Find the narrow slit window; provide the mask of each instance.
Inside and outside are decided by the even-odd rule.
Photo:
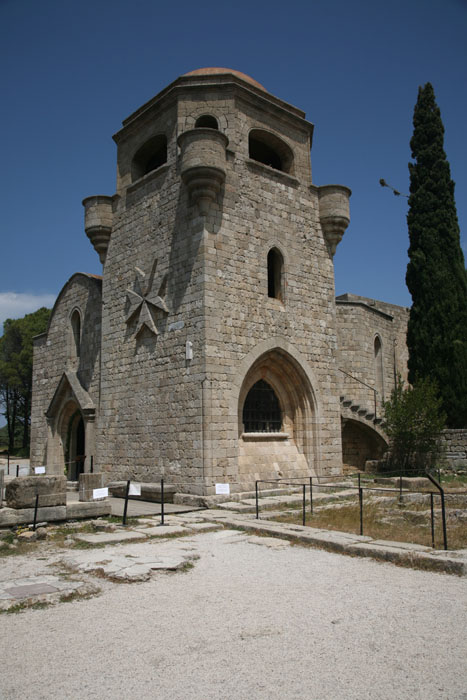
[[[269,252],[267,258],[268,295],[268,297],[283,300],[283,258],[281,253],[276,248],[272,248]]]
[[[379,395],[380,400],[383,401],[384,399],[384,382],[383,365],[383,361],[382,344],[380,338],[376,335],[374,342],[375,375],[375,387]]]
[[[248,393],[244,403],[243,414],[244,433],[265,432],[280,432],[282,427],[282,413],[278,399],[274,391],[270,385],[263,380],[259,380],[253,386]]]
[[[73,354],[75,358],[80,358],[81,336],[81,319],[79,311],[75,310],[71,317],[72,340],[73,346]]]

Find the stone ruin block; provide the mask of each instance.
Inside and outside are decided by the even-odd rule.
[[[5,489],[5,499],[7,507],[18,509],[31,508],[35,507],[36,495],[39,495],[39,507],[52,506],[59,506],[66,505],[66,497],[67,481],[65,476],[35,476],[19,477],[12,479]]]
[[[160,503],[161,501],[161,491],[160,482],[151,483],[141,483],[141,496],[130,496],[130,499],[141,500]],[[110,494],[115,497],[124,498],[126,493],[127,481],[116,481],[108,484]],[[177,490],[176,486],[164,484],[164,503],[174,503],[174,495]]]
[[[95,489],[102,488],[103,484],[103,473],[81,473],[79,476],[79,502],[88,502],[93,501],[93,490]]]

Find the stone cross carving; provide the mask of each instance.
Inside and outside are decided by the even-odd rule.
[[[127,324],[131,322],[133,318],[137,317],[137,321],[135,338],[145,327],[157,337],[158,333],[154,320],[151,309],[157,310],[158,308],[168,315],[169,311],[164,300],[167,278],[166,274],[164,278],[154,281],[158,261],[156,258],[148,275],[139,268],[135,267],[137,281],[140,293],[127,288],[127,299],[129,306],[126,318]]]

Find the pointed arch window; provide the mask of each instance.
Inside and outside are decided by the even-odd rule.
[[[273,248],[268,252],[267,261],[267,278],[268,290],[267,288],[268,297],[277,299],[283,301],[284,297],[283,290],[283,281],[284,263],[283,256],[277,248]]]
[[[248,393],[245,400],[243,410],[243,424],[245,433],[264,432],[280,432],[282,427],[282,413],[279,401],[274,391],[270,385],[263,380],[259,380],[252,387]]]

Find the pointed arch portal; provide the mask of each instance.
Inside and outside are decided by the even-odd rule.
[[[83,388],[74,372],[67,371],[62,376],[46,414],[48,427],[47,448],[47,461],[48,473],[66,474],[69,480],[78,480],[80,473],[90,471],[90,460],[94,452],[94,440],[95,407],[89,395]]]
[[[300,477],[319,474],[319,442],[316,399],[309,377],[299,362],[286,351],[277,347],[264,353],[254,361],[243,380],[239,394],[238,407],[239,463],[239,479],[270,479]]]

